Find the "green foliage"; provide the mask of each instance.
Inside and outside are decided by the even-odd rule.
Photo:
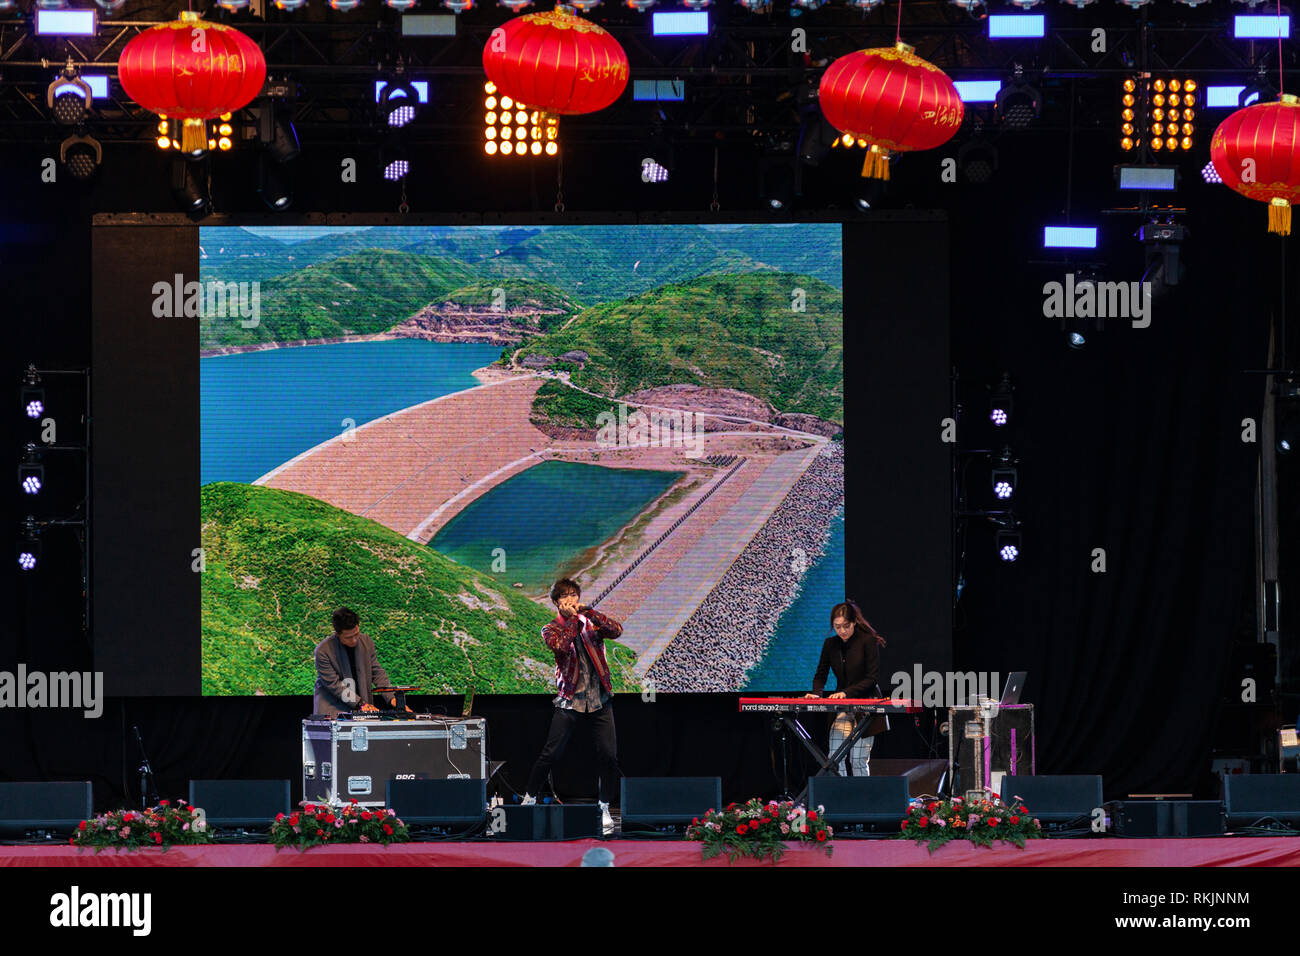
[[[212,842],[212,834],[202,813],[180,799],[174,804],[164,799],[158,805],[146,810],[115,810],[80,822],[78,829],[69,840],[70,844],[79,848],[92,847],[96,854],[107,848],[135,850],[144,847],[160,847],[165,851],[168,846],[207,844]]]
[[[238,318],[206,317],[200,320],[200,348],[206,348],[333,337],[348,334],[371,334],[386,331],[432,302],[444,301],[448,293],[465,286],[473,277],[469,269],[459,262],[404,252],[366,250],[263,281],[260,290],[260,321],[253,328],[244,328]]]
[[[617,413],[611,401],[597,398],[556,380],[547,379],[535,394],[529,420],[537,425],[547,424],[584,429],[598,428],[597,416],[603,413]]]
[[[833,829],[826,823],[823,806],[811,811],[790,801],[765,803],[756,797],[743,805],[731,804],[721,810],[710,809],[687,828],[685,840],[702,842],[702,857],[706,860],[725,854],[730,862],[742,857],[778,862],[791,841],[811,844],[825,849],[828,856],[832,854]]]
[[[995,798],[967,803],[961,798],[920,797],[911,799],[907,815],[901,823],[897,838],[913,840],[919,844],[927,844],[931,852],[953,840],[967,840],[978,846],[990,847],[996,839],[1023,848],[1026,839],[1041,838],[1043,834],[1038,820],[1031,817],[1027,808],[1016,798],[1008,805]]]
[[[553,611],[377,523],[302,494],[237,483],[212,483],[201,488],[202,543],[206,562],[202,590],[202,692],[206,695],[304,695],[312,693],[315,679],[313,648],[330,633],[330,614],[343,604],[360,612],[363,631],[375,638],[380,663],[395,681],[417,685],[434,694],[459,693],[472,686],[479,693],[547,693],[553,691],[553,655],[539,635]],[[640,686],[632,671],[634,652],[613,642],[605,643],[615,692],[638,691]]]
[[[561,311],[560,321],[583,308],[581,303],[549,283],[527,278],[498,278],[500,279],[475,281],[450,292],[444,300],[463,306],[485,308],[490,307],[497,302],[496,290],[500,288],[506,311],[542,309]]]
[[[385,846],[398,842],[410,842],[411,836],[408,827],[392,809],[360,807],[354,799],[350,804],[335,809],[325,804],[306,803],[301,811],[277,815],[270,829],[269,840],[278,850],[293,847],[303,852],[314,846],[338,844],[376,844]]]
[[[575,384],[594,392],[615,396],[650,387],[679,384],[738,389],[770,402],[778,411],[812,414],[834,422],[843,422],[842,293],[811,276],[762,272],[736,275],[717,275],[665,286],[627,300],[589,308],[578,314],[565,329],[529,341],[529,353],[559,355],[576,348],[589,352],[590,361],[572,377]],[[794,289],[804,289],[803,311],[795,311]]]

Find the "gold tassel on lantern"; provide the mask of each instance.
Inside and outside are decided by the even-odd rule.
[[[206,150],[209,145],[205,121],[200,119],[186,118],[183,122],[181,142],[182,151],[189,153]]]
[[[865,157],[861,173],[862,178],[873,178],[883,180],[889,180],[888,151],[873,144],[869,147]]]
[[[1288,200],[1281,198],[1272,198],[1269,205],[1269,221],[1268,232],[1284,236],[1289,236],[1291,229],[1291,208]]]

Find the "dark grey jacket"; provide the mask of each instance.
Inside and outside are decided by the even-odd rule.
[[[352,673],[347,652],[337,635],[332,635],[315,646],[314,657],[317,676],[315,684],[314,713],[332,715],[360,708],[362,704],[372,703],[372,688],[376,686],[392,686],[388,675],[378,663],[374,642],[368,635],[361,633],[354,651],[360,673],[356,675]],[[350,700],[349,686],[344,681],[349,679],[355,682],[351,685],[355,690],[355,700]]]

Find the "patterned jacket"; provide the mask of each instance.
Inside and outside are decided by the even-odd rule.
[[[612,694],[610,672],[604,653],[604,640],[620,638],[622,630],[620,623],[586,606],[579,606],[578,613],[589,620],[593,626],[584,630],[580,617],[566,618],[557,613],[556,618],[543,627],[541,632],[544,643],[553,651],[556,664],[555,675],[559,696],[572,701],[579,671],[577,640],[583,640],[604,690]]]

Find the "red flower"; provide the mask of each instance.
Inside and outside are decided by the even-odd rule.
[[[816,840],[819,842],[824,842],[826,839],[826,835],[825,831],[818,831],[816,834]]]
[[[129,811],[124,814],[122,818],[124,822],[131,822],[134,818],[134,814]]]
[[[170,805],[170,801],[166,800],[161,800],[159,804],[160,806],[165,807],[169,806]]]
[[[384,824],[382,828],[384,833],[387,835],[391,835],[394,832],[392,827],[388,824]]]
[[[927,827],[930,819],[926,816],[922,816],[918,821],[918,825],[922,827]]]
[[[350,800],[350,803],[354,805],[358,803],[358,801],[355,797]]]
[[[748,824],[748,828],[751,830],[757,830],[760,822],[756,820],[751,820]]]
[[[692,822],[692,826],[693,825],[699,826],[699,819],[697,818],[693,818]]]
[[[309,803],[304,807],[304,811],[309,814],[315,813],[316,809],[314,804]]]
[[[325,823],[331,823],[335,822],[336,818],[333,813],[328,813],[325,817]]]
[[[1026,806],[1022,805],[1018,807],[1018,812],[1022,814],[1028,812]]]
[[[930,802],[927,807],[927,811],[932,814],[938,805],[936,802]]]
[[[1020,817],[1015,815],[1014,815],[1009,818],[1009,822],[1013,825],[1017,825],[1020,821]]]
[[[901,822],[900,826],[900,830],[905,830],[907,826],[907,821],[905,820]]]
[[[735,829],[736,829],[737,834],[742,834],[746,833],[746,827],[743,825],[737,825]]]
[[[367,810],[363,810],[360,815],[362,820],[369,820],[372,816],[371,812]]]
[[[87,829],[87,821],[83,820],[79,823],[78,828],[79,830],[83,831]]]
[[[155,831],[152,835],[155,844],[161,844],[163,839],[161,833]]]
[[[996,826],[999,822],[998,818],[994,816],[990,816],[987,821],[989,826]]]
[[[289,816],[289,822],[291,826],[297,826],[299,823],[299,815],[296,811]]]
[[[807,819],[811,822],[815,822],[818,818],[818,815],[816,811],[810,811],[807,815]]]

